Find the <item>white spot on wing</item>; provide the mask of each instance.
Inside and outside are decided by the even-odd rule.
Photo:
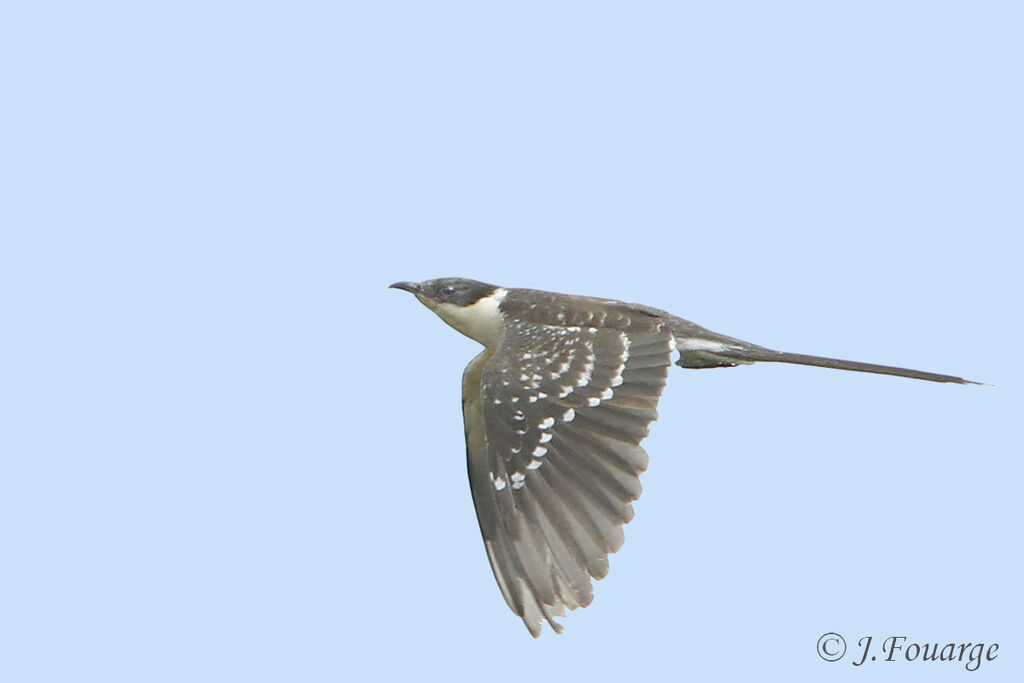
[[[594,367],[593,356],[589,355],[587,360],[583,365],[581,369],[581,376],[577,383],[577,387],[584,387],[588,385],[592,377],[592,372]]]
[[[526,465],[526,469],[531,470],[536,470],[542,465],[542,461],[533,459]]]
[[[562,418],[564,422],[572,422],[575,417],[575,410],[572,408],[568,408],[563,414]]]
[[[547,448],[542,446],[536,446],[532,452],[532,457],[543,457],[547,452]]]
[[[555,421],[552,416],[547,417],[538,424],[538,427],[543,430],[544,429],[548,429],[554,425]]]
[[[552,433],[545,431],[540,434],[539,439],[539,443],[543,444],[551,441],[552,437]]]
[[[623,375],[625,367],[630,355],[629,351],[631,344],[629,337],[623,332],[620,332],[620,340],[623,346],[623,350],[619,357],[619,365],[616,367],[615,372],[610,381],[610,386],[615,387],[619,386],[624,382]],[[605,398],[602,394],[602,398]]]

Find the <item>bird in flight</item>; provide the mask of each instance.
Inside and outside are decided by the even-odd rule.
[[[758,362],[778,362],[899,376],[936,382],[975,384],[959,377],[901,368],[776,351],[717,333],[656,308],[612,300],[500,287],[468,279],[445,278],[420,282],[397,282],[390,287],[408,291],[449,325],[485,347],[463,371],[462,398],[470,487],[489,562],[505,601],[536,638],[545,619],[558,634],[563,630],[554,617],[592,602],[592,580],[608,574],[608,556],[624,544],[623,526],[633,518],[632,502],[641,495],[639,477],[649,462],[641,443],[657,416],[656,409],[675,351],[683,368],[727,367]]]

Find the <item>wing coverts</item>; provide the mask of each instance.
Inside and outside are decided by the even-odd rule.
[[[555,617],[592,602],[592,578],[601,579],[608,573],[608,555],[618,550],[624,542],[622,526],[633,518],[632,502],[641,494],[639,475],[646,469],[648,457],[639,445],[653,420],[671,361],[672,337],[659,318],[626,307],[608,312],[598,322],[586,313],[562,309],[554,316],[561,324],[553,325],[530,319],[538,306],[521,306],[509,297],[504,341],[493,355],[482,354],[466,369],[463,386],[469,472],[474,502],[490,563],[504,598],[536,638],[545,619],[560,633]],[[552,320],[552,311],[543,311],[544,319]]]

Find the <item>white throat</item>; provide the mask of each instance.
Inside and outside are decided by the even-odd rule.
[[[504,336],[504,324],[499,307],[509,292],[504,288],[498,288],[494,293],[481,299],[469,306],[459,306],[445,302],[438,302],[420,297],[421,302],[433,311],[446,323],[461,333],[491,349],[496,348],[501,342]]]

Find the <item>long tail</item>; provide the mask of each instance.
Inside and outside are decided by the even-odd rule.
[[[980,384],[977,382],[966,380],[960,377],[897,367],[792,353],[779,352],[766,349],[750,349],[737,352],[735,356],[728,354],[721,354],[728,358],[735,358],[744,362],[779,362],[844,370],[897,376],[936,382],[966,384]]]
[[[935,382],[966,384],[982,384],[955,376],[890,366],[776,351],[737,339],[718,334],[675,316],[668,316],[680,356],[677,362],[681,367],[694,368],[724,367],[757,362],[778,362],[904,377]]]

